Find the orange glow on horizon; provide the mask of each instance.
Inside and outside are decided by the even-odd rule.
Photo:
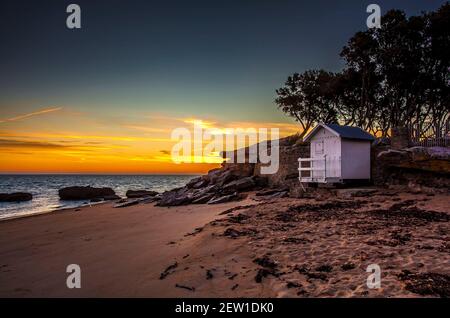
[[[203,129],[215,129],[220,135],[227,128],[280,128],[280,137],[293,134],[298,131],[298,126],[290,123],[236,122],[221,123],[215,120],[190,118],[166,117],[137,116],[130,118],[122,118],[118,121],[107,121],[102,114],[99,121],[89,114],[74,116],[66,108],[50,108],[38,109],[26,114],[0,116],[0,173],[47,173],[114,174],[202,174],[221,165],[221,160],[217,153],[205,154],[198,160],[202,163],[185,163],[177,164],[173,162],[170,153],[173,145],[179,141],[171,140],[172,129],[184,127],[191,131],[194,122],[201,121]],[[102,125],[102,121],[108,122]]]

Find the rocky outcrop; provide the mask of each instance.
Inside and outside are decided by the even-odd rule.
[[[378,153],[377,159],[380,163],[394,167],[427,171],[438,173],[450,174],[450,148],[446,147],[433,147],[429,148],[421,147],[413,147],[400,150],[391,149]]]
[[[227,170],[222,169],[218,170],[215,169],[204,176],[195,179],[186,186],[168,191],[161,194],[159,202],[156,204],[159,206],[176,206],[190,204],[214,204],[227,202],[237,200],[242,197],[238,194],[244,191],[251,190],[257,187],[259,177],[247,177],[238,179],[234,178],[229,182],[224,184],[225,176],[228,175]],[[201,181],[203,187],[193,186]]]
[[[59,190],[59,196],[61,200],[84,200],[107,199],[111,198],[115,199],[118,198],[115,193],[111,188],[98,188],[87,186],[86,187],[80,186],[69,187],[63,188]]]
[[[267,182],[267,184],[263,186],[276,187],[290,186],[297,183],[298,183],[298,157],[310,157],[310,148],[309,143],[303,143],[302,139],[297,135],[293,135],[278,140],[279,163],[278,170],[272,174],[262,174],[262,168],[265,164],[261,163],[258,158],[258,163],[225,163],[222,167],[233,172],[233,174],[240,177],[257,176],[264,178]],[[268,148],[269,154],[272,150],[272,144],[269,143]],[[237,150],[231,156],[236,157]],[[246,156],[247,158],[248,148],[246,148]]]
[[[152,197],[158,195],[159,193],[155,191],[143,190],[128,190],[126,193],[126,197],[129,198],[135,198]]]
[[[32,200],[33,197],[31,193],[17,192],[13,193],[0,193],[0,202],[21,202],[28,201]]]
[[[277,197],[283,197],[288,195],[289,187],[298,185],[298,157],[309,157],[309,144],[302,143],[297,135],[279,139],[279,169],[273,174],[265,175],[261,173],[261,168],[263,164],[259,162],[253,163],[249,162],[239,163],[233,163],[223,162],[222,167],[211,170],[205,175],[193,179],[184,187],[165,192],[161,195],[161,199],[157,204],[161,206],[168,206],[190,204],[210,204],[221,203],[241,199],[243,192],[273,188],[277,189],[269,195],[268,193],[264,198]],[[230,157],[237,158],[237,151],[226,153],[226,157]],[[248,147],[244,150],[246,161],[248,161]],[[272,151],[270,142],[268,148],[270,152]]]
[[[419,186],[425,186],[433,188],[450,188],[450,148],[446,147],[415,147],[398,150],[385,147],[373,148],[372,163],[372,179],[376,185],[409,185],[410,187]]]
[[[254,177],[243,177],[245,178],[238,179],[227,184],[222,187],[223,192],[234,192],[246,190],[254,188],[256,184],[254,180]]]
[[[214,198],[209,201],[208,200],[208,204],[215,204],[224,203],[237,200],[240,199],[237,192],[234,193],[229,195],[220,196],[216,198]]]

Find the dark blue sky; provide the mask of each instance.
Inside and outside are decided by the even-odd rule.
[[[82,111],[88,110],[100,113],[115,113],[139,111],[219,117],[225,120],[281,121],[286,119],[273,104],[274,92],[290,73],[316,68],[323,68],[334,71],[341,67],[340,50],[354,33],[366,29],[367,5],[374,2],[380,5],[383,13],[392,8],[404,9],[408,15],[436,9],[446,1],[405,1],[300,1],[268,0],[213,1],[119,1],[115,0],[27,1],[2,1],[0,16],[0,35],[1,39],[0,60],[0,115],[30,111],[37,108],[59,105]],[[65,25],[66,16],[65,7],[71,3],[80,4],[82,11],[82,30],[68,30]]]

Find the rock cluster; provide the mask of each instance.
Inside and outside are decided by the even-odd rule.
[[[221,203],[241,199],[244,192],[252,190],[258,190],[262,191],[259,195],[262,199],[273,197],[283,197],[288,195],[291,185],[298,184],[298,158],[301,157],[309,156],[309,144],[302,143],[298,135],[294,135],[280,139],[278,143],[279,159],[279,168],[276,173],[268,175],[261,174],[261,168],[263,165],[258,159],[256,163],[247,162],[241,163],[232,163],[224,162],[221,168],[217,168],[209,171],[207,175],[201,176],[190,181],[185,187],[179,188],[163,193],[158,205],[163,206],[194,204],[210,204]],[[226,154],[226,156],[237,157],[237,150]],[[248,154],[248,148],[245,149],[246,159]],[[271,189],[266,193],[262,190],[267,190],[267,187]],[[269,144],[270,152],[273,145]]]
[[[97,188],[88,186],[82,187],[84,186],[73,186],[69,187],[63,188],[59,190],[59,196],[61,200],[113,200],[120,199],[120,197],[116,195],[113,189],[109,188]]]
[[[33,198],[31,193],[17,192],[13,193],[0,193],[0,202],[20,202],[29,201]]]
[[[425,187],[446,189],[450,188],[450,148],[446,147],[414,147],[398,150],[385,147],[373,147],[372,152],[372,179],[375,185],[406,185],[411,188],[418,189],[422,189]]]
[[[137,198],[152,197],[158,195],[159,193],[155,191],[145,190],[128,190],[126,193],[126,197],[129,198]]]
[[[267,185],[267,181],[264,177],[242,175],[226,167],[218,169],[214,169],[208,172],[208,174],[192,179],[186,186],[161,193],[160,199],[157,205],[162,206],[176,206],[190,204],[215,204],[238,200],[244,198],[243,192],[255,189],[260,189]]]

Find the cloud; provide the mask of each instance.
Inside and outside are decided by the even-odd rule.
[[[43,109],[33,112],[16,116],[14,117],[1,120],[0,119],[0,123],[13,122],[18,121],[32,117],[36,116],[53,112],[59,111],[63,109],[63,107],[55,107],[53,108],[49,108]]]
[[[0,148],[25,148],[46,149],[60,149],[71,148],[71,146],[62,145],[54,143],[44,142],[28,141],[20,140],[0,139]]]
[[[126,125],[123,127],[145,132],[154,133],[166,133],[170,132],[170,129],[168,128],[156,128],[143,126],[133,125]]]
[[[160,154],[161,153],[165,155],[169,155],[172,153],[168,150],[160,150]]]

